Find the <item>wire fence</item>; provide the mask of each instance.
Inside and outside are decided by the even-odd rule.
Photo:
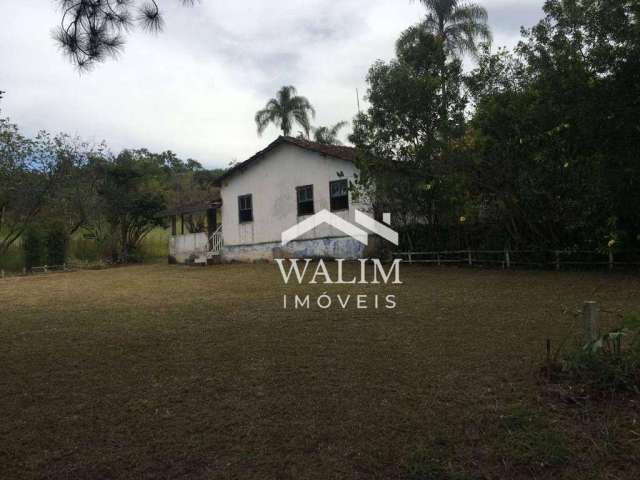
[[[402,259],[410,263],[416,263],[441,265],[454,264],[473,266],[495,266],[507,269],[517,267],[528,267],[560,270],[564,268],[605,268],[613,271],[616,267],[625,268],[640,266],[640,251],[610,251],[609,252],[582,250],[469,250],[409,252],[395,252],[393,257]]]

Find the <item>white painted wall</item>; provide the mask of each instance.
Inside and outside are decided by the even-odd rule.
[[[296,187],[313,184],[314,188],[314,208],[316,213],[323,209],[330,210],[330,197],[329,182],[343,178],[353,181],[357,169],[352,162],[326,156],[289,144],[281,144],[256,161],[243,171],[237,172],[223,183],[221,193],[223,203],[222,212],[222,221],[225,246],[244,245],[280,241],[282,232],[307,217],[297,217],[297,206]],[[254,222],[239,224],[238,196],[252,193]],[[344,236],[344,234],[326,225],[322,225],[309,232],[302,238],[307,239]],[[349,210],[335,213],[345,219],[353,221],[355,209],[367,210],[363,204],[354,205],[350,195]],[[341,172],[345,175],[341,178],[337,172]]]
[[[208,250],[208,237],[206,233],[194,233],[182,235],[170,236],[169,243],[169,254],[177,263],[184,263],[193,255],[198,256],[205,255]]]

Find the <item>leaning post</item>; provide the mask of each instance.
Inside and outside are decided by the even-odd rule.
[[[585,339],[587,343],[595,341],[598,336],[599,310],[598,302],[592,301],[585,301],[583,307],[583,323]]]

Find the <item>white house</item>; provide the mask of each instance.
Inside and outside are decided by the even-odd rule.
[[[328,224],[320,224],[285,246],[280,245],[283,232],[314,214],[326,210],[353,224],[356,210],[369,211],[368,206],[355,203],[349,190],[349,181],[353,181],[357,173],[354,148],[321,144],[305,140],[281,136],[264,149],[245,161],[235,165],[219,179],[220,197],[209,202],[206,208],[210,224],[207,233],[177,235],[174,216],[170,258],[179,262],[189,261],[202,262],[217,257],[225,261],[251,261],[289,256],[306,257],[360,258],[364,255],[365,245]]]

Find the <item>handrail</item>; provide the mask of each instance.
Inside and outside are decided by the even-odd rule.
[[[211,247],[209,249],[209,253],[216,255],[220,254],[222,250],[223,245],[222,226],[221,224],[216,230],[209,238]]]

